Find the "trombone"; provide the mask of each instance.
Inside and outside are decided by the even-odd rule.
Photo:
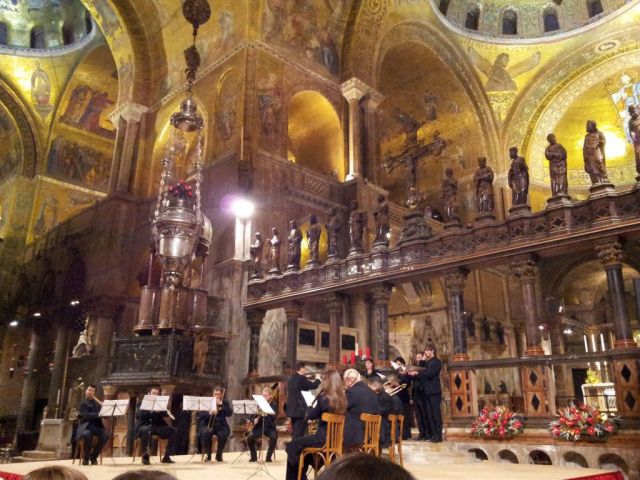
[[[399,385],[395,385],[392,381],[388,381],[383,384],[383,387],[386,393],[390,396],[396,395],[398,393],[407,387],[407,384],[405,383]]]
[[[211,414],[207,427],[207,429],[212,430],[215,420],[219,411],[217,406],[222,406],[223,402],[224,402],[224,398],[226,391],[223,387],[222,391],[222,395],[219,404],[216,397],[214,402],[213,405],[215,408],[215,412],[212,416]]]

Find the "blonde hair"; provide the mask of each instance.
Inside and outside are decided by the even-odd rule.
[[[48,466],[39,468],[32,471],[25,475],[24,480],[88,480],[84,474],[77,470],[68,467],[55,465],[56,466]]]

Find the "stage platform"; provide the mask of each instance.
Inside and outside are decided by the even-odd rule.
[[[130,457],[104,458],[101,466],[73,466],[70,460],[48,461],[24,463],[0,464],[0,480],[19,480],[21,476],[39,467],[56,464],[78,468],[91,480],[110,480],[117,475],[126,471],[140,468],[162,470],[170,473],[181,480],[209,480],[213,476],[227,480],[246,480],[256,471],[257,464],[248,462],[248,458],[244,455],[235,464],[231,463],[238,457],[238,453],[227,452],[224,463],[201,463],[199,454],[187,463],[191,456],[173,456],[176,463],[172,465],[160,464],[155,457],[150,467],[143,466],[138,462],[132,465]],[[508,478],[512,480],[558,480],[575,479],[622,480],[622,476],[615,472],[593,469],[535,465],[525,465],[484,461],[470,464],[404,464],[406,468],[418,479],[441,480],[465,479],[472,478],[476,480],[496,480],[496,478]],[[276,462],[265,464],[270,475],[279,480],[284,479],[286,456],[285,451],[278,451]],[[251,478],[264,479],[270,478],[265,473],[261,472]]]

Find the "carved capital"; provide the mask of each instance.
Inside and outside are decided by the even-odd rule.
[[[117,386],[110,384],[106,385],[103,385],[103,391],[104,393],[105,399],[115,399],[118,391]]]
[[[353,100],[358,101],[366,94],[371,90],[372,90],[370,86],[358,79],[354,77],[342,83],[340,87],[343,95],[349,102]]]
[[[112,319],[123,309],[127,298],[113,295],[114,296],[108,296],[94,297],[80,303],[81,308],[90,316],[98,318],[108,318]]]
[[[301,317],[302,311],[302,307],[300,303],[296,302],[289,302],[284,308],[287,319],[297,319]]]
[[[261,327],[264,322],[265,311],[261,309],[255,309],[251,310],[248,310],[246,313],[248,325],[253,328],[254,327]]]
[[[445,276],[445,283],[448,291],[450,295],[459,294],[463,293],[466,281],[469,271],[463,268],[460,268],[450,273]]]
[[[118,129],[119,119],[121,118],[128,122],[140,122],[142,115],[148,112],[149,108],[146,106],[132,102],[124,102],[117,106],[109,115],[109,119],[114,126]]]
[[[381,103],[385,100],[385,96],[373,89],[369,89],[369,90],[364,102],[365,109],[369,111],[373,111],[377,110]]]
[[[518,258],[512,260],[510,266],[511,272],[522,281],[534,281],[537,277],[538,271],[537,258],[532,255]]]
[[[615,237],[598,242],[595,247],[599,259],[605,268],[617,266],[621,266],[623,259],[623,245],[619,238]]]
[[[340,295],[333,293],[326,295],[326,305],[328,309],[330,314],[336,314],[342,312],[343,305],[343,301]]]
[[[373,304],[376,305],[388,304],[389,302],[392,291],[392,286],[387,284],[383,284],[372,288],[370,293]]]

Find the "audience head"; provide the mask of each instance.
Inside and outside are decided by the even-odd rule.
[[[382,381],[378,378],[373,378],[373,377],[367,380],[367,381],[369,388],[375,392],[376,394],[380,393],[383,389],[383,385]]]
[[[160,395],[161,391],[161,390],[160,386],[156,385],[152,385],[149,389],[149,395]]]
[[[344,388],[347,389],[351,388],[353,385],[361,380],[360,374],[357,370],[353,369],[348,369],[343,373],[344,384]]]
[[[321,472],[317,480],[415,480],[413,476],[406,470],[402,467],[386,459],[376,457],[373,455],[360,453],[345,455]]]
[[[113,478],[113,480],[177,480],[177,478],[170,474],[159,470],[133,470],[121,474]]]
[[[32,471],[25,475],[24,480],[87,480],[87,477],[79,471],[68,467],[55,465],[57,466],[48,466],[39,468]]]
[[[404,358],[401,356],[399,356],[395,358],[394,362],[400,365],[405,366],[406,366],[406,362]]]
[[[295,371],[301,375],[305,375],[306,373],[306,365],[304,362],[300,361],[296,362],[294,367]]]
[[[270,401],[273,394],[273,393],[270,387],[264,387],[262,390],[262,394],[268,402],[269,401]]]
[[[366,358],[365,361],[365,367],[368,372],[372,372],[374,369],[375,364],[371,358]]]
[[[329,400],[329,408],[332,413],[342,415],[346,412],[347,406],[347,402],[343,386],[339,372],[337,370],[331,369],[324,372],[322,376],[321,390]]]

